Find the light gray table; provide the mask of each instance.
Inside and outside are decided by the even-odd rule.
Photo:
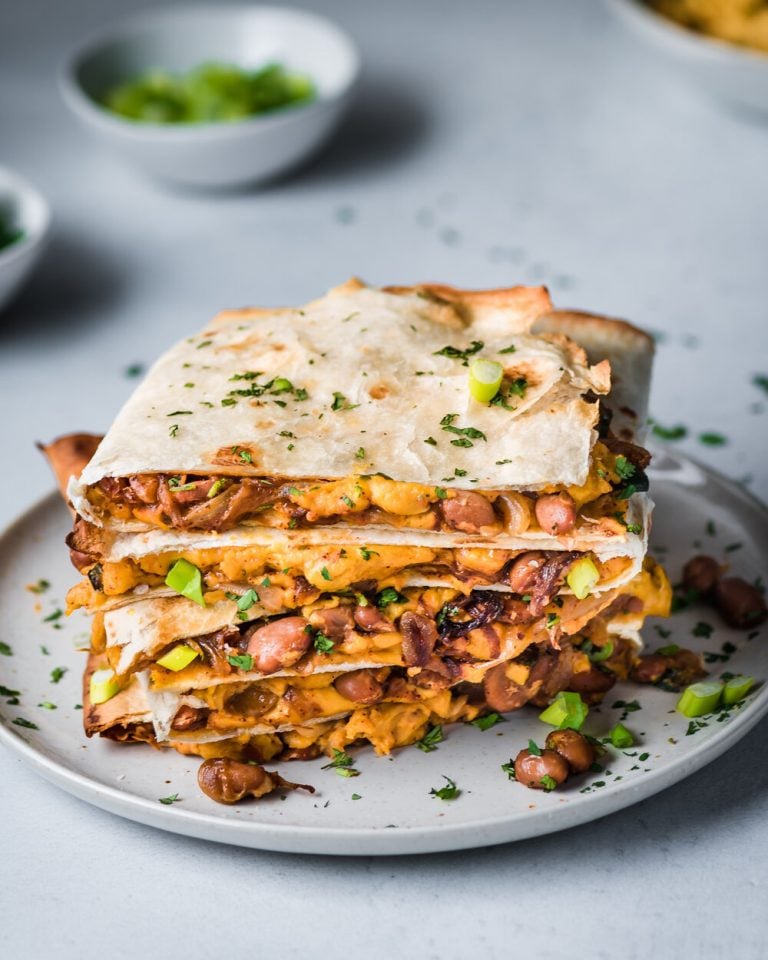
[[[750,381],[768,368],[765,303],[768,295],[768,126],[734,117],[668,73],[594,2],[411,2],[314,4],[344,22],[361,43],[367,71],[358,106],[334,144],[305,171],[261,193],[217,198],[162,192],[92,146],[66,113],[55,90],[55,68],[65,48],[127,6],[118,0],[4,1],[0,10],[0,162],[27,174],[50,197],[57,225],[48,257],[26,293],[0,319],[0,398],[5,456],[0,478],[0,522],[8,521],[53,485],[32,441],[74,430],[104,430],[133,386],[124,368],[144,361],[227,305],[300,303],[353,273],[377,283],[437,279],[474,286],[546,281],[558,303],[621,315],[662,333],[651,409],[660,423],[686,423],[693,433],[682,446],[768,500],[766,397]],[[42,782],[6,752],[0,752],[0,940],[3,957],[30,958],[246,957],[625,957],[763,958],[768,950],[765,867],[768,850],[768,725],[764,722],[724,758],[660,796],[584,828],[501,848],[421,858],[343,860],[264,854],[173,837],[99,812]],[[726,434],[728,445],[710,449],[694,439],[704,429]]]

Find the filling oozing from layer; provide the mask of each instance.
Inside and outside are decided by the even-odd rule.
[[[560,589],[571,567],[582,558],[589,558],[595,566],[599,584],[604,586],[622,575],[633,562],[628,556],[601,560],[589,552],[565,551],[516,551],[480,548],[437,549],[428,547],[386,545],[345,547],[304,545],[273,547],[210,548],[148,555],[141,558],[96,562],[90,556],[82,567],[87,576],[68,592],[68,610],[84,607],[95,611],[121,597],[139,597],[150,588],[165,589],[168,573],[180,559],[200,570],[202,595],[206,605],[226,598],[228,594],[256,591],[259,605],[252,612],[274,613],[301,606],[318,598],[322,593],[347,591],[370,593],[388,587],[402,589],[412,582],[438,580],[467,595],[475,587],[500,585],[522,595],[530,594],[535,609],[551,595],[553,583]]]
[[[136,521],[153,527],[221,532],[242,524],[287,529],[302,529],[342,522],[357,526],[382,525],[421,530],[451,530],[491,537],[503,532],[515,535],[531,530],[542,530],[555,536],[566,535],[595,520],[612,519],[634,492],[649,488],[645,470],[650,458],[644,448],[608,437],[594,446],[588,479],[581,485],[527,492],[462,489],[397,481],[380,474],[351,476],[336,480],[230,476],[223,474],[143,474],[126,477],[106,477],[87,489],[87,497],[96,514],[125,522]],[[444,484],[464,480],[464,471],[456,471],[442,480]]]

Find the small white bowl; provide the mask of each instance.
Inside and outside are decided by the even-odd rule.
[[[755,110],[768,111],[768,54],[733,44],[693,31],[662,15],[641,0],[607,0],[611,9],[644,40],[652,44],[673,64],[684,69],[690,79],[722,100]]]
[[[87,128],[146,173],[179,184],[203,187],[233,187],[271,179],[302,162],[328,138],[344,113],[359,74],[359,58],[353,41],[331,22],[315,14],[291,8],[219,4],[171,8],[132,16],[87,42],[71,55],[61,74],[60,85],[66,103]],[[105,90],[154,68],[182,73],[209,61],[235,64],[246,69],[257,69],[273,61],[310,77],[316,86],[314,101],[244,120],[191,125],[151,124],[131,121],[109,111],[97,101]]]
[[[44,249],[50,224],[50,210],[43,196],[28,182],[10,170],[0,167],[0,208],[11,217],[13,225],[23,232],[21,239],[0,250],[0,310],[6,305],[23,284],[40,258]]]

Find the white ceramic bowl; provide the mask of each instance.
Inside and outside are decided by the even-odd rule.
[[[347,106],[359,72],[359,58],[352,40],[331,22],[315,14],[291,8],[221,4],[162,9],[133,16],[86,42],[70,57],[61,74],[61,88],[65,101],[87,128],[146,173],[179,184],[206,187],[232,187],[271,179],[302,162],[330,136]],[[182,73],[209,61],[232,63],[247,69],[257,69],[273,61],[310,76],[316,87],[315,101],[235,122],[189,125],[146,124],[124,119],[101,106],[96,99],[108,88],[155,68]]]
[[[50,211],[47,203],[41,194],[28,182],[8,169],[0,167],[0,208],[11,218],[12,224],[23,231],[22,239],[0,250],[0,310],[6,305],[28,277],[43,252],[50,224]]]
[[[731,44],[690,30],[658,13],[641,0],[607,0],[609,6],[642,39],[651,44],[672,63],[683,69],[690,79],[723,100],[763,112],[768,111],[768,54]]]

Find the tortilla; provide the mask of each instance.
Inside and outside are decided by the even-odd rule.
[[[471,488],[533,490],[552,485],[581,485],[587,477],[599,410],[583,396],[607,394],[611,382],[606,361],[590,366],[582,349],[562,335],[532,336],[528,332],[533,321],[550,308],[543,288],[516,288],[479,294],[426,287],[410,292],[386,292],[353,281],[298,310],[229,312],[221,315],[200,334],[181,342],[160,358],[122,410],[80,478],[69,485],[70,498],[81,516],[116,529],[132,528],[129,522],[99,516],[85,497],[86,488],[104,478],[155,472],[334,479],[380,472],[402,482],[470,486],[453,475],[457,468],[474,481]],[[526,385],[506,408],[475,401],[469,393],[466,361],[446,353],[471,349],[475,343],[487,359],[499,359],[509,379],[525,378]],[[445,426],[446,415],[454,415],[453,427],[480,431],[484,437],[464,446]]]

